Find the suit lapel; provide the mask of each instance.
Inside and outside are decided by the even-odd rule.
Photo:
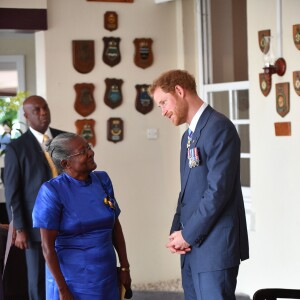
[[[185,141],[185,145],[182,142],[181,153],[181,198],[184,194],[185,188],[188,180],[191,169],[188,164],[187,159],[187,152],[186,145],[188,132],[187,134],[187,130],[184,134],[183,142],[184,141]],[[214,110],[208,104],[208,106],[204,111],[198,121],[190,146],[192,148],[194,148],[198,143],[199,137],[200,139],[202,129],[205,127],[211,114]],[[184,146],[185,146],[185,150],[183,150]]]

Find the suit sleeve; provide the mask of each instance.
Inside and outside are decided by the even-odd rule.
[[[14,222],[14,228],[22,228],[25,226],[24,217],[23,205],[22,201],[23,197],[22,198],[23,193],[20,172],[20,165],[19,158],[14,148],[9,144],[6,149],[5,160],[4,178],[5,192],[6,205],[9,218],[11,222],[13,216]]]
[[[204,150],[206,154],[206,161],[203,162],[207,169],[207,182],[199,182],[196,184],[206,184],[207,188],[202,195],[198,195],[198,206],[184,226],[182,233],[185,240],[191,245],[200,245],[209,233],[213,226],[217,223],[219,218],[226,208],[226,206],[230,201],[234,201],[234,197],[233,192],[236,182],[240,180],[237,176],[239,176],[240,154],[240,139],[233,124],[229,121],[225,119],[221,119],[214,123],[206,132],[202,138],[204,138]]]

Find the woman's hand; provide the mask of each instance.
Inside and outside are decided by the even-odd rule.
[[[67,287],[65,288],[60,290],[59,293],[60,300],[74,300],[74,299],[71,293]]]
[[[130,288],[131,286],[131,280],[130,271],[128,270],[129,271],[125,270],[127,271],[122,271],[120,267],[119,272],[119,279],[122,284],[125,288],[126,290]]]

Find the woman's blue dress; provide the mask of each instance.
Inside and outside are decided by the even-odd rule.
[[[38,194],[33,212],[33,227],[60,231],[55,241],[55,246],[61,269],[67,284],[75,300],[119,300],[115,249],[112,243],[112,232],[115,220],[120,215],[120,210],[114,198],[112,182],[106,172],[96,172],[90,174],[89,181],[79,181],[64,173],[42,185]],[[59,295],[55,280],[46,265],[46,300],[59,300]],[[115,209],[104,203],[107,193],[112,199]]]

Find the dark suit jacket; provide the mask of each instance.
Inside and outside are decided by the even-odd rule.
[[[12,141],[7,145],[5,157],[4,182],[5,188],[5,194],[7,210],[10,221],[12,220],[12,214],[13,212],[14,226],[16,228],[23,228],[27,230],[30,241],[41,241],[39,229],[32,229],[32,212],[38,191],[43,182],[51,179],[52,175],[48,162],[39,143],[30,130],[28,130],[17,139]],[[64,132],[59,130],[50,128],[51,133],[53,137]]]
[[[192,246],[191,258],[195,262],[193,266],[194,271],[201,272],[219,270],[238,266],[240,261],[249,258],[248,239],[244,206],[240,182],[240,140],[235,127],[229,119],[208,106],[204,111],[199,120],[192,138],[191,148],[197,147],[200,157],[200,165],[189,169],[187,157],[187,132],[183,135],[181,149],[180,167],[181,179],[181,186],[176,213],[173,220],[171,232],[182,229],[183,238]],[[184,262],[184,255],[182,255],[182,265]]]

